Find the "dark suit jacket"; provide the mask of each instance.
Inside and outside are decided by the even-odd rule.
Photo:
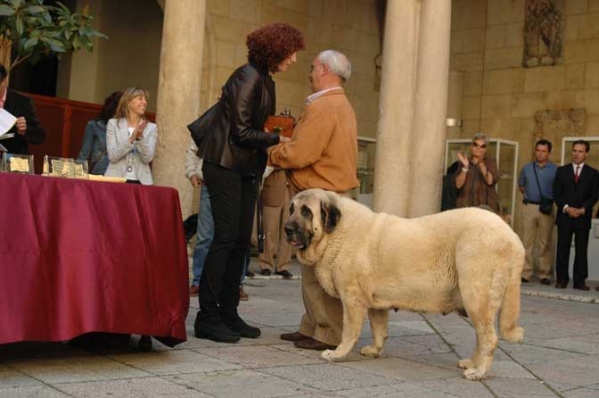
[[[554,194],[557,207],[556,224],[559,226],[565,226],[577,229],[591,229],[592,208],[598,199],[599,175],[598,171],[585,163],[580,174],[578,184],[574,182],[575,178],[573,166],[570,163],[557,169],[556,176],[554,182]],[[585,208],[585,215],[578,218],[570,218],[567,214],[563,213],[563,207],[566,205],[576,208]]]
[[[37,118],[32,100],[29,98],[9,89],[6,95],[6,100],[4,104],[4,109],[16,117],[24,117],[28,126],[24,135],[18,135],[16,125],[7,133],[14,133],[14,138],[0,140],[0,143],[6,147],[9,153],[20,154],[28,154],[28,144],[40,144],[44,142],[45,138],[45,133]]]

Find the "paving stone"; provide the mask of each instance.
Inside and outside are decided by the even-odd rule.
[[[555,384],[556,388],[562,391],[578,387],[583,387],[596,384],[599,379],[599,356],[587,356],[582,357],[551,361],[547,362],[530,365],[529,369],[539,377],[551,385]]]
[[[260,372],[251,370],[240,370],[238,371],[227,371],[207,373],[183,374],[169,377],[169,380],[181,385],[185,385],[214,397],[221,398],[230,398],[234,397],[253,398],[286,397],[296,395],[303,393],[319,392],[315,389],[307,386],[284,377],[278,377],[264,373],[263,369]],[[293,366],[286,368],[296,368]]]
[[[148,352],[113,356],[114,360],[121,362],[137,369],[157,375],[169,375],[183,373],[209,372],[222,370],[239,369],[238,365],[228,363],[224,361],[189,350],[173,350],[161,352]]]
[[[578,388],[573,390],[567,391],[562,393],[565,398],[595,398],[599,397],[599,391],[595,389],[587,388]]]
[[[547,340],[543,342],[543,346],[556,348],[562,350],[574,351],[583,354],[599,354],[599,333],[598,333],[579,336],[574,336],[566,338],[554,339]]]
[[[484,381],[490,389],[494,392],[496,396],[501,398],[542,397],[556,397],[556,393],[552,390],[545,383],[534,378],[519,378],[513,377],[509,378],[503,377],[491,377]]]
[[[22,387],[39,386],[42,384],[40,381],[16,371],[11,370],[7,367],[2,367],[0,370],[0,389]]]
[[[440,338],[435,334],[430,335],[408,336],[387,339],[383,348],[383,352],[388,355],[401,357],[410,356],[414,356],[435,354],[451,352],[451,348]]]
[[[246,369],[257,368],[272,367],[277,366],[283,363],[286,365],[302,365],[306,364],[319,363],[323,361],[322,359],[312,359],[289,352],[270,347],[254,346],[248,347],[229,347],[205,349],[198,352],[230,363],[236,363]]]
[[[545,363],[556,360],[586,356],[578,352],[572,352],[565,349],[558,349],[551,347],[545,347],[529,344],[507,344],[501,347],[504,350],[516,360],[522,364],[528,365],[538,363]]]
[[[179,385],[170,381],[155,377],[144,378],[125,380],[118,380],[62,384],[57,387],[70,395],[81,398],[94,398],[107,397],[130,398],[166,397],[189,398],[210,398],[210,396],[185,386]]]
[[[535,377],[528,370],[521,365],[517,363],[510,361],[506,361],[494,360],[490,372],[490,377],[497,378],[511,378],[534,379]]]
[[[431,392],[431,395],[440,396],[437,394],[445,394],[444,397],[456,397],[481,398],[486,397],[491,398],[493,395],[485,385],[481,382],[470,381],[461,376],[441,379],[429,379],[411,383],[413,384],[426,389]]]
[[[47,386],[36,386],[34,387],[26,387],[4,388],[0,388],[0,398],[66,398],[70,396],[63,393],[51,387]]]
[[[263,372],[289,380],[302,384],[311,386],[319,390],[330,391],[348,388],[353,388],[391,384],[397,381],[393,379],[365,372],[360,369],[354,369],[349,365],[362,363],[363,361],[356,362],[329,363],[299,366],[291,366],[262,369]]]
[[[123,364],[113,360],[99,356],[88,356],[84,357],[76,356],[75,357],[23,360],[15,360],[10,362],[10,366],[16,370],[34,378],[50,384],[57,383],[132,378],[149,376],[146,372]]]
[[[461,376],[461,371],[457,367],[452,370],[418,362],[409,361],[399,358],[377,358],[367,361],[354,362],[346,363],[340,363],[349,368],[366,372],[388,378],[404,381],[416,381],[425,379],[444,378]]]
[[[397,384],[349,390],[343,390],[335,392],[338,397],[351,398],[395,398],[399,397],[404,398],[437,398],[460,397],[492,398],[492,396],[488,391],[480,390],[480,394],[473,395],[449,394],[441,390],[432,389],[422,385],[410,383]]]

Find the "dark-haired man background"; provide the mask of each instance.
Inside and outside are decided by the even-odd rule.
[[[18,154],[29,154],[28,144],[40,144],[44,142],[45,138],[45,133],[37,118],[32,100],[8,88],[8,74],[4,65],[0,64],[0,108],[3,108],[17,118],[15,125],[7,134],[14,133],[14,137],[1,140],[2,145],[5,146],[9,153]]]
[[[518,181],[519,190],[523,195],[523,234],[522,239],[526,251],[525,264],[522,274],[522,283],[529,283],[534,272],[534,265],[533,250],[536,243],[538,247],[538,262],[537,277],[542,284],[547,285],[551,284],[552,242],[552,234],[554,223],[554,215],[541,213],[539,207],[542,197],[554,200],[553,185],[558,166],[548,160],[553,146],[547,139],[540,139],[535,146],[535,159],[523,167],[520,173]]]

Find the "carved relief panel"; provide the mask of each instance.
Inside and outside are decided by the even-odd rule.
[[[525,11],[524,36],[524,44],[523,67],[532,67],[544,65],[555,65],[563,62],[563,58],[562,54],[563,48],[564,20],[564,0],[526,0]]]

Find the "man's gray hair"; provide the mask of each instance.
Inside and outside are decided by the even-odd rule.
[[[320,53],[317,58],[320,62],[326,65],[329,70],[343,79],[343,81],[348,80],[351,74],[351,64],[345,55],[335,50],[325,50]]]
[[[473,142],[479,140],[483,140],[485,144],[488,144],[488,141],[486,136],[484,133],[480,133],[480,132],[475,134],[472,140]]]

